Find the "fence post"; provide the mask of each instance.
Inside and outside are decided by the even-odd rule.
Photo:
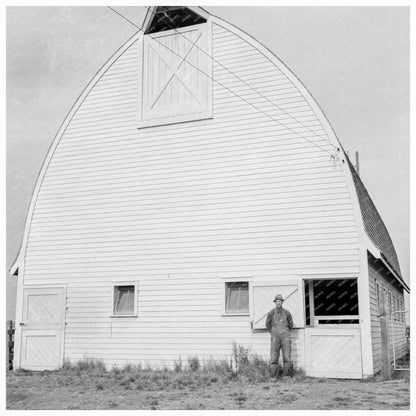
[[[8,368],[9,370],[13,370],[13,366],[14,346],[14,334],[15,330],[13,327],[13,321],[9,319],[7,327],[8,341],[7,349],[8,353]]]

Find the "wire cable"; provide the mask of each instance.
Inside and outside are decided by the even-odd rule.
[[[274,102],[260,92],[235,73],[213,57],[207,52],[201,48],[197,45],[194,46],[199,50],[207,56],[214,62],[226,70],[232,75],[249,88],[272,105],[281,112],[289,117],[296,122],[300,124],[308,130],[314,135],[318,137],[323,137],[316,134],[316,132],[311,129],[289,113],[280,107]],[[186,39],[187,41],[192,43],[192,41],[181,32],[180,32],[173,26],[175,23],[169,15],[164,11],[163,13],[165,17],[169,20],[168,24],[174,31]],[[144,6],[149,12],[156,16],[155,12],[147,6]],[[338,147],[329,142],[329,139],[325,141],[330,145],[336,149],[338,149]]]
[[[237,97],[251,106],[264,115],[290,131],[300,138],[319,148],[329,154],[332,159],[334,156],[331,152],[316,143],[309,140],[305,137],[300,135],[300,134],[271,115],[265,112],[254,104],[238,94],[234,91],[226,86],[203,71],[192,63],[185,59],[180,55],[164,44],[155,38],[152,37],[152,40],[156,42],[183,60],[181,61],[187,63],[201,73]],[[315,132],[313,137],[320,137]],[[303,128],[303,124],[299,122]]]
[[[143,31],[143,28],[138,26],[127,18],[113,8],[109,6],[107,6],[108,8],[121,17],[132,25],[139,29],[139,31],[137,32]]]
[[[299,133],[264,111],[260,108],[235,92],[197,67],[186,59],[158,40],[150,36],[152,39],[175,55],[181,59],[181,62],[185,62],[210,79],[258,111],[264,115],[290,131],[300,138],[319,148],[330,155],[331,159],[336,160],[337,156],[332,153],[315,142],[310,141],[305,137],[300,135]],[[195,46],[213,60],[223,67],[234,76],[262,97],[268,101],[278,109],[289,116],[303,127],[310,131],[314,137],[318,137],[326,141],[323,137],[307,127],[303,123],[281,109],[274,103],[264,96],[227,68],[217,61],[206,52],[194,44]],[[143,31],[143,27],[139,27],[113,8],[109,6],[106,6],[111,10],[132,25],[136,27],[139,31]],[[188,41],[192,43],[193,42],[175,28],[174,27],[175,32],[182,35]],[[146,6],[143,6],[154,15],[156,14],[151,9]],[[327,143],[336,148],[338,153],[340,149],[328,142]],[[171,20],[167,14],[164,15]]]

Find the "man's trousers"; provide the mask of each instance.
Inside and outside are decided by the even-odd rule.
[[[276,331],[276,329],[272,327],[271,336],[271,347],[270,351],[271,359],[271,377],[278,377],[278,364],[280,352],[280,348],[282,350],[283,360],[283,374],[287,375],[289,370],[291,366],[291,343],[288,330]]]

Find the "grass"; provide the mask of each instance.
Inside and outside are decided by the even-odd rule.
[[[103,362],[98,359],[86,358],[76,363],[65,363],[61,370],[50,372],[33,372],[21,370],[7,373],[7,409],[176,409],[192,410],[213,409],[387,409],[409,409],[409,376],[402,372],[390,381],[373,379],[369,380],[336,380],[307,378],[301,369],[296,369],[291,378],[275,380],[270,378],[268,370],[269,364],[264,358],[251,353],[247,348],[233,343],[232,353],[229,359],[202,361],[193,356],[183,358],[179,356],[171,368],[164,367],[155,369],[148,366],[127,364],[123,367],[106,368]]]

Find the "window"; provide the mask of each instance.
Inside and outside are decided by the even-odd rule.
[[[133,283],[114,284],[113,297],[112,316],[137,316],[137,284]]]
[[[403,304],[402,299],[399,298],[399,310],[402,311],[403,311]],[[399,314],[399,318],[401,322],[404,322],[404,313],[402,312]]]
[[[235,282],[225,282],[225,314],[249,314],[249,281],[237,281]]]

